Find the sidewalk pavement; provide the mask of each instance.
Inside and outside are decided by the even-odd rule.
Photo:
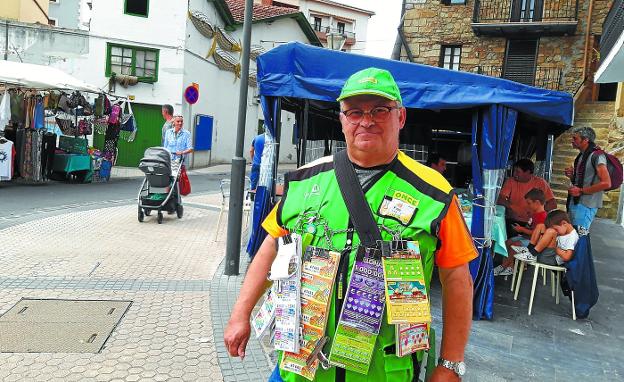
[[[185,197],[185,216],[179,220],[173,215],[165,215],[165,222],[158,226],[154,215],[138,224],[135,204],[68,212],[43,217],[36,215],[0,230],[0,315],[4,313],[22,298],[53,298],[107,300],[133,300],[132,304],[99,353],[0,353],[0,381],[265,381],[273,365],[258,340],[251,338],[245,361],[227,357],[222,341],[222,335],[246,269],[246,256],[241,256],[241,276],[223,276],[226,224],[221,224],[218,239],[214,241],[220,194],[208,194]],[[514,301],[509,290],[509,282],[497,278],[493,321],[474,321],[466,356],[469,371],[464,381],[546,381],[576,379],[599,381],[623,380],[624,338],[620,327],[624,317],[624,303],[622,299],[624,264],[620,259],[624,242],[624,228],[599,219],[592,229],[592,244],[601,295],[588,320],[571,321],[570,303],[565,297],[555,306],[549,287],[538,287],[532,316],[526,315],[531,277],[525,277],[518,301]],[[435,280],[432,289],[433,326],[441,334],[441,290]]]

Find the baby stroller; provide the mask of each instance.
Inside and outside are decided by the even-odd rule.
[[[140,160],[139,169],[146,174],[138,194],[138,218],[139,222],[143,222],[145,217],[150,215],[153,210],[157,210],[157,221],[160,225],[163,220],[163,211],[170,213],[176,212],[178,218],[182,218],[183,214],[183,209],[182,202],[179,190],[178,180],[183,159],[180,161],[172,161],[170,152],[166,149],[162,147],[152,147],[145,150],[144,157]]]

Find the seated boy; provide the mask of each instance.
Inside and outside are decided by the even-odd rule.
[[[529,253],[520,254],[523,260],[534,261],[549,265],[562,265],[566,262],[571,260],[574,254],[574,249],[579,239],[578,234],[572,225],[569,216],[564,211],[558,210],[552,210],[547,216],[545,226],[538,225],[534,231],[528,249]]]
[[[514,224],[512,227],[519,235],[512,237],[505,242],[507,249],[509,255],[503,260],[502,264],[494,268],[494,276],[507,276],[512,274],[512,268],[514,261],[514,253],[512,246],[528,246],[530,242],[530,238],[538,225],[542,225],[545,221],[547,214],[544,208],[545,200],[545,193],[540,189],[534,188],[525,194],[524,198],[532,213],[532,217],[529,222],[529,229],[518,224]]]

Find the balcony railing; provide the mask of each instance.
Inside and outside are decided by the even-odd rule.
[[[472,27],[476,34],[502,35],[517,34],[561,35],[574,33],[578,20],[578,0],[475,0]]]
[[[600,42],[600,54],[601,62],[606,59],[619,37],[624,31],[624,0],[615,0],[603,24],[603,33]]]
[[[328,26],[320,26],[317,24],[311,23],[312,26],[315,31],[320,33],[321,34],[326,35],[330,33],[335,33],[344,35],[347,39],[351,39],[355,40],[355,34],[354,32],[346,31],[341,29],[335,28]]]
[[[535,22],[558,21],[576,21],[578,13],[578,0],[476,0],[473,18],[473,22],[480,23]]]
[[[520,73],[516,72],[512,73],[505,73],[503,67],[499,66],[477,66],[472,71],[476,73],[499,78],[503,78],[528,85],[553,90],[563,90],[563,70],[560,68],[542,67],[538,67],[535,69],[535,73]]]

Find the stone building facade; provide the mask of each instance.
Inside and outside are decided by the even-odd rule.
[[[535,63],[536,68],[532,85],[574,93],[583,81],[585,53],[587,16],[589,12],[590,2],[593,1],[589,45],[587,60],[589,65],[596,57],[592,48],[598,41],[604,19],[613,0],[538,0],[533,3],[543,3],[540,22],[528,23],[525,30],[505,30],[511,24],[508,18],[513,12],[511,8],[515,0],[458,0],[405,0],[403,32],[405,41],[408,45],[414,62],[435,66],[443,66],[444,47],[461,47],[459,70],[466,71],[513,79],[505,75],[506,56],[508,52],[510,40],[537,39]],[[490,29],[488,33],[481,33],[473,29],[478,13],[475,2],[481,7],[489,7],[501,16],[490,22],[492,27],[500,26],[499,30]],[[554,32],[548,29],[557,24],[565,25],[569,32],[573,24],[577,25],[570,33]],[[399,59],[409,61],[408,52],[402,46]],[[542,28],[547,25],[544,33],[532,28]],[[565,21],[559,16],[563,14],[568,16]],[[586,70],[585,78],[593,74]]]

